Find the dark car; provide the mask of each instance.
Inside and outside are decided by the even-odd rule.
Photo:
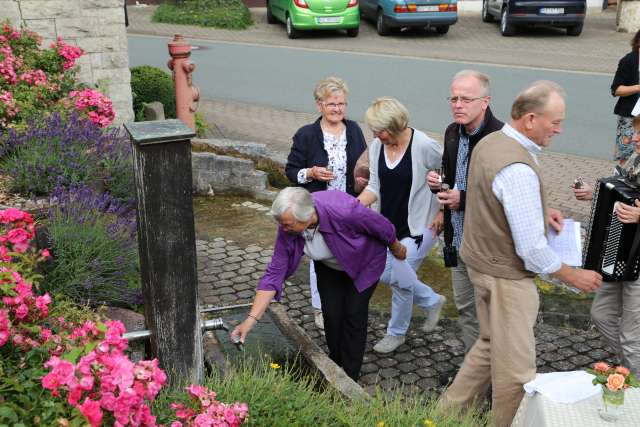
[[[544,25],[566,28],[568,36],[579,36],[582,32],[586,11],[586,0],[483,0],[482,11],[482,18],[484,22],[500,21],[500,31],[503,36],[510,36],[515,34],[517,27],[521,26]]]

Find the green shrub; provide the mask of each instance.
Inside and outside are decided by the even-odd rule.
[[[131,68],[131,85],[133,101],[133,107],[136,121],[140,121],[144,120],[144,104],[151,102],[162,102],[166,118],[175,118],[176,114],[175,97],[173,81],[170,74],[159,68],[146,65]]]
[[[196,25],[206,27],[212,27],[228,29],[244,29],[253,24],[252,19],[248,9],[241,0],[185,0],[178,5],[166,3],[160,5],[156,10],[152,18],[152,22],[158,22],[189,25]]]

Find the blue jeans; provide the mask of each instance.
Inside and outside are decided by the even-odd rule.
[[[419,280],[415,275],[409,280],[399,280],[394,273],[392,265],[394,257],[388,250],[385,268],[380,280],[391,287],[392,293],[391,319],[388,324],[387,334],[394,336],[404,336],[410,324],[414,303],[426,310],[430,309],[434,305],[439,302],[440,296],[427,285]],[[410,237],[404,238],[400,241],[407,249],[406,261],[414,272],[418,270],[422,262],[437,239],[432,237],[431,229],[424,232],[422,243],[418,249],[415,240]]]

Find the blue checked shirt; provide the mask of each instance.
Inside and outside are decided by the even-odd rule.
[[[454,189],[462,191],[466,191],[467,187],[467,173],[469,146],[469,137],[476,134],[481,131],[484,126],[484,121],[479,127],[469,134],[466,133],[464,128],[461,124],[459,131],[459,143],[456,162],[456,171]],[[461,246],[463,233],[464,211],[462,210],[451,210],[451,219],[453,230],[453,244],[458,250]]]
[[[492,186],[492,191],[502,205],[509,224],[517,255],[523,260],[526,270],[540,274],[547,274],[557,272],[562,266],[560,258],[549,246],[545,235],[544,228],[546,220],[543,211],[538,177],[531,167],[522,163],[515,163],[504,168],[495,176]],[[501,131],[524,146],[537,164],[537,155],[542,149],[507,123]]]

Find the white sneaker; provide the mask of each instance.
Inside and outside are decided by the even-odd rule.
[[[440,294],[440,301],[435,304],[427,311],[427,316],[425,322],[422,327],[423,332],[430,332],[435,329],[436,326],[440,317],[441,311],[444,306],[446,302],[446,297]]]
[[[405,336],[397,336],[385,335],[385,337],[376,344],[373,348],[374,351],[378,353],[388,353],[392,352],[405,342]]]
[[[323,330],[324,330],[324,321],[322,311],[317,309],[314,309],[314,322],[317,328]]]

